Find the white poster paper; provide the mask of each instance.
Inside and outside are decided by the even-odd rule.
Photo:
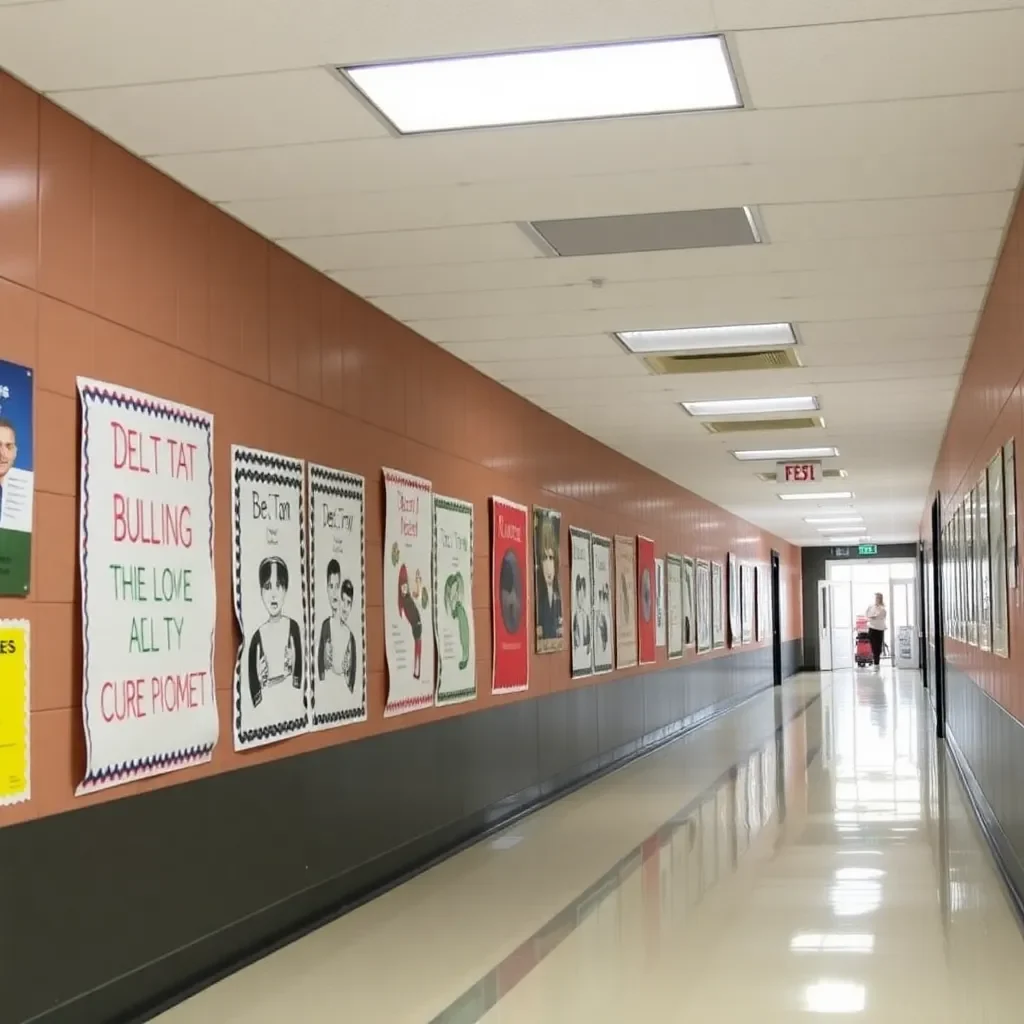
[[[388,691],[384,714],[388,717],[430,707],[434,702],[435,645],[432,607],[432,520],[433,506],[430,481],[384,468],[386,506],[384,536],[384,610],[385,648],[388,671]]]
[[[684,643],[687,648],[694,648],[696,640],[696,609],[695,586],[695,566],[694,559],[687,557],[683,557],[683,586],[682,599]]]
[[[80,559],[83,635],[83,713],[87,758],[85,777],[76,791],[80,794],[209,761],[219,733],[213,663],[216,606],[213,549],[212,416],[208,413],[110,384],[78,378],[82,410],[80,501]]]
[[[637,609],[637,578],[636,539],[632,536],[616,535],[614,539],[615,583],[615,631],[616,665],[619,669],[632,667],[638,664]]]
[[[742,644],[749,644],[753,642],[755,605],[754,584],[754,566],[745,563],[741,567],[741,594]]]
[[[723,566],[715,561],[711,566],[712,612],[712,645],[714,649],[719,649],[725,646],[726,625],[725,618],[725,603]]]
[[[367,720],[367,699],[365,577],[365,483],[362,476],[310,463],[308,468],[310,568],[310,707],[314,731]]]
[[[306,732],[310,724],[307,607],[306,521],[304,495],[304,466],[303,461],[234,444],[231,449],[233,490],[233,582],[235,611],[243,641],[237,656],[234,685],[234,744],[236,751],[261,746]]]
[[[698,560],[695,564],[695,605],[696,627],[696,650],[698,654],[703,653],[711,649],[712,641],[711,578],[709,562]]]
[[[655,611],[656,647],[666,647],[666,604],[665,581],[665,559],[655,559],[655,596],[656,606]]]
[[[592,535],[592,574],[594,601],[594,623],[593,632],[594,654],[594,670],[596,674],[612,672],[614,656],[614,622],[611,592],[612,583],[611,550],[611,542],[608,538]]]
[[[587,531],[570,526],[571,583],[571,670],[573,679],[589,676],[594,672],[594,653],[593,635],[594,615],[591,534]]]
[[[473,700],[476,696],[476,657],[473,597],[474,533],[474,509],[472,504],[458,499],[435,495],[433,499],[434,510],[433,531],[433,586],[434,616],[438,650],[438,677],[435,703],[440,706]]]
[[[669,659],[678,659],[684,655],[684,642],[682,558],[678,555],[669,554],[666,558],[667,626],[667,653]]]

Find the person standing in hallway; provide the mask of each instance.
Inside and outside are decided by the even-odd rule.
[[[879,666],[887,623],[887,610],[884,604],[884,599],[882,593],[876,593],[874,602],[866,611],[869,637],[873,658],[873,663],[876,668]]]

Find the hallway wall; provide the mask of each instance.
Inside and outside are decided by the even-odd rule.
[[[728,551],[765,564],[773,547],[781,553],[784,658],[787,672],[798,668],[801,627],[800,552],[568,427],[426,341],[199,199],[0,72],[0,180],[10,184],[0,204],[0,326],[3,357],[33,367],[36,381],[36,498],[31,592],[26,600],[0,598],[0,617],[28,617],[32,626],[32,801],[0,811],[0,863],[17,883],[5,894],[0,923],[0,1019],[106,1020],[164,996],[415,866],[500,819],[770,684],[771,653],[764,644],[672,662],[609,674],[585,685],[571,682],[568,652],[532,658],[528,693],[492,697],[487,500],[492,494],[558,508],[569,524],[604,533],[647,534],[658,548],[724,562]],[[206,409],[215,415],[216,569],[220,582],[230,580],[229,446],[239,442],[361,473],[367,480],[369,722],[239,754],[232,751],[228,695],[238,638],[226,586],[220,587],[215,659],[222,733],[211,764],[75,799],[74,786],[82,776],[80,601],[77,583],[78,419],[74,378],[81,373]],[[471,500],[476,506],[478,701],[384,721],[381,467],[385,465],[428,477],[438,491]]]
[[[1001,444],[1015,437],[1017,456],[1017,502],[1021,510],[1021,454],[1024,450],[1024,207],[1018,199],[937,460],[928,501],[921,518],[921,537],[930,553],[930,511],[936,492],[941,494],[944,524],[974,485]],[[945,636],[944,651],[948,668],[947,699],[948,730],[994,813],[994,820],[1006,836],[1018,884],[1024,893],[1024,793],[1017,782],[1024,772],[1024,593],[1024,578],[1009,593],[1009,658],[1003,658]],[[931,636],[930,657],[935,653]]]

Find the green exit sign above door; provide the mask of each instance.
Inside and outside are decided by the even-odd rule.
[[[858,547],[858,555],[877,555],[877,545],[873,544],[860,544]]]

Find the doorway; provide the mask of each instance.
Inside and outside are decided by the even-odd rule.
[[[930,633],[928,639],[929,657],[932,667],[931,677],[937,736],[943,739],[945,732],[946,711],[944,641],[944,614],[941,571],[944,555],[942,544],[941,494],[937,493],[931,507],[931,535],[929,575],[931,612],[928,618]]]
[[[770,592],[772,635],[773,679],[774,686],[782,686],[783,677],[781,625],[781,569],[780,554],[773,549],[770,554]]]

